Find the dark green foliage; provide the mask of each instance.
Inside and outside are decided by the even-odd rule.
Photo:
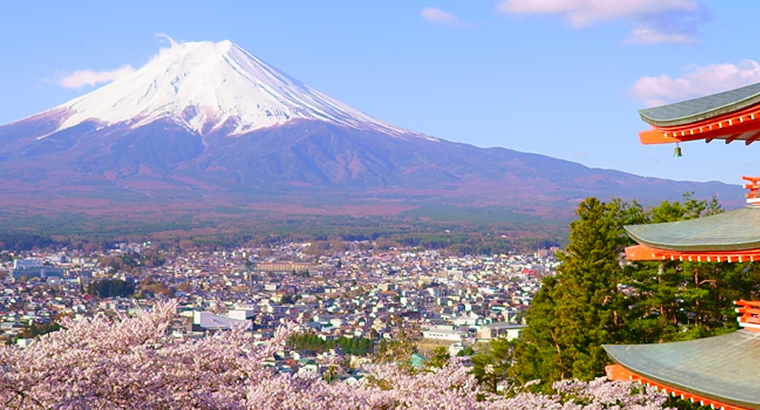
[[[476,354],[475,350],[470,346],[468,346],[458,352],[457,355],[459,357],[470,357]]]
[[[150,240],[166,249],[181,249],[218,250],[238,245],[265,246],[285,242],[309,242],[326,241],[325,255],[341,254],[345,250],[343,241],[377,241],[376,250],[407,246],[446,250],[454,254],[491,254],[517,251],[526,252],[563,244],[567,236],[567,220],[549,220],[518,214],[508,218],[498,218],[492,208],[476,208],[460,218],[457,213],[466,210],[454,207],[450,216],[437,218],[403,215],[392,217],[365,217],[290,215],[286,218],[262,213],[252,216],[249,210],[243,213],[220,209],[229,219],[210,221],[179,214],[163,214],[159,217],[146,214],[126,215],[121,219],[95,215],[84,218],[79,214],[69,214],[45,217],[0,219],[5,234],[0,235],[0,250],[19,250],[63,246],[88,251],[111,249],[116,242],[141,242]],[[142,265],[149,265],[148,260],[141,260]]]
[[[637,263],[627,270],[626,286],[637,290],[629,296],[630,312],[629,339],[637,343],[650,343],[686,340],[720,334],[737,329],[733,301],[740,299],[755,299],[760,292],[760,270],[756,264],[744,263],[698,263],[666,261]],[[687,195],[682,203],[664,202],[652,211],[651,221],[655,223],[682,220],[715,214],[722,211],[716,201],[696,201]]]
[[[473,368],[473,373],[477,380],[490,391],[496,393],[498,384],[504,381],[512,381],[511,370],[514,363],[513,352],[515,346],[517,342],[514,340],[508,341],[504,338],[498,338],[491,341],[487,350],[478,353],[472,356]]]
[[[294,304],[300,298],[299,295],[290,294],[288,293],[289,294],[284,294],[281,299],[280,302],[284,304]]]
[[[616,199],[606,204],[594,198],[588,198],[580,204],[577,213],[579,219],[571,223],[570,243],[564,252],[557,257],[562,263],[555,277],[546,277],[540,292],[535,297],[526,323],[530,326],[523,331],[523,342],[516,347],[517,379],[522,382],[537,379],[547,382],[568,378],[591,379],[597,376],[608,360],[600,344],[618,342],[624,325],[624,296],[618,285],[624,278],[619,256],[629,241],[622,228],[624,224],[643,222],[645,218],[643,208],[636,203],[628,204]]]
[[[33,322],[27,326],[19,333],[18,337],[23,338],[32,338],[60,330],[61,326],[54,322],[42,324]]]
[[[441,346],[436,348],[432,351],[431,356],[427,362],[427,366],[434,368],[442,368],[444,367],[449,363],[450,355],[447,347]]]
[[[740,298],[756,298],[760,292],[760,270],[757,264],[662,262],[626,263],[621,256],[625,246],[634,245],[621,228],[626,224],[667,222],[700,217],[723,212],[716,201],[697,201],[687,194],[681,202],[663,202],[659,206],[645,211],[636,203],[626,203],[616,200],[606,203],[590,198],[581,203],[578,210],[578,219],[571,224],[570,244],[559,259],[562,263],[555,277],[545,277],[541,291],[534,298],[527,320],[528,326],[514,351],[515,365],[512,373],[520,383],[540,378],[544,387],[557,380],[573,377],[586,380],[603,375],[604,366],[610,362],[602,348],[601,344],[650,343],[684,340],[720,334],[737,329],[733,301]]]
[[[291,337],[289,343],[294,349],[304,351],[313,351],[319,353],[332,349],[341,348],[347,354],[359,356],[365,356],[374,352],[374,343],[372,340],[360,337],[349,338],[343,337],[325,340],[316,335],[309,333],[299,333]]]
[[[0,233],[0,250],[26,251],[35,248],[44,248],[49,246],[60,245],[60,243],[47,236],[45,236],[20,232],[7,232],[3,233]]]
[[[88,284],[86,291],[90,295],[103,298],[120,296],[125,297],[132,295],[135,289],[134,283],[118,279],[105,279]]]
[[[128,252],[120,255],[110,256],[102,256],[99,260],[99,266],[109,268],[116,272],[131,272],[137,270],[135,269],[141,266],[150,267],[160,267],[165,261],[164,257],[162,256],[154,250],[148,249],[144,253]]]

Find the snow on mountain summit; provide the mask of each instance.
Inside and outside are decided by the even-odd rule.
[[[395,136],[417,134],[374,118],[315,90],[271,66],[226,39],[220,42],[187,42],[164,49],[143,67],[124,77],[55,108],[65,110],[67,114],[59,130],[71,127],[88,120],[96,120],[105,126],[122,123],[135,127],[163,118],[167,118],[197,133],[204,134],[225,125],[232,128],[231,136],[284,123],[295,119],[318,120],[365,130],[375,130]]]

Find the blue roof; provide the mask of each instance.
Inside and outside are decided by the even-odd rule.
[[[720,402],[750,409],[760,409],[760,340],[760,333],[742,330],[728,334],[690,341],[641,345],[603,345],[604,349],[613,360],[625,368],[640,376],[667,386]]]
[[[688,220],[666,223],[638,225],[630,225],[624,227],[631,238],[640,244],[659,249],[687,252],[735,251],[760,249],[760,206],[749,206],[711,216]]]
[[[672,104],[640,110],[639,114],[644,121],[655,126],[666,127],[684,125],[716,117],[728,113],[740,110],[760,103],[760,83],[747,86],[703,97]]]

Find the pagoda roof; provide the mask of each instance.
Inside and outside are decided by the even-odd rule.
[[[668,127],[679,126],[699,122],[737,111],[760,103],[760,83],[747,86],[699,98],[647,109],[639,110],[639,114],[644,121],[654,126],[661,127]]]
[[[683,252],[721,252],[755,250],[760,248],[760,206],[748,206],[742,208],[715,215],[700,218],[667,223],[636,225],[629,225],[624,227],[630,237],[640,244],[656,249]]]
[[[656,344],[634,345],[604,345],[603,347],[614,361],[633,373],[656,383],[698,396],[739,407],[750,409],[760,409],[760,365],[760,333],[742,330],[728,334],[689,341]]]

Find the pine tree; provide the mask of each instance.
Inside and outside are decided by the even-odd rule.
[[[492,340],[489,344],[487,350],[478,353],[472,356],[473,368],[472,372],[480,384],[484,385],[491,392],[497,392],[498,384],[504,381],[511,381],[510,372],[514,362],[512,355],[515,344],[515,340],[508,341],[505,337],[501,337]]]
[[[626,224],[671,222],[708,216],[723,212],[715,197],[711,201],[697,200],[687,193],[681,202],[665,202],[644,212],[637,203],[626,203],[616,200],[606,203],[590,198],[581,203],[577,212],[578,220],[571,223],[570,244],[558,258],[562,263],[555,277],[545,277],[541,291],[535,296],[527,318],[528,327],[514,350],[515,365],[512,371],[516,379],[522,383],[539,378],[545,387],[554,381],[571,377],[587,380],[602,375],[604,365],[610,362],[600,345],[616,343],[652,343],[685,340],[725,333],[736,329],[733,301],[741,298],[756,299],[760,294],[760,263],[696,263],[674,261],[629,263],[622,260],[623,248],[632,243],[621,228]]]
[[[756,299],[760,288],[760,270],[755,263],[709,263],[664,261],[660,262],[642,262],[631,265],[627,271],[626,285],[633,291],[629,293],[630,305],[629,317],[630,331],[628,337],[631,343],[652,343],[694,339],[723,333],[737,329],[733,301],[740,299]],[[697,200],[687,193],[681,203],[665,201],[650,211],[650,222],[655,223],[672,222],[714,215],[723,212],[715,197],[711,201]]]
[[[601,346],[605,343],[616,343],[620,337],[627,309],[625,297],[619,286],[624,277],[620,254],[630,242],[623,229],[623,225],[642,222],[645,218],[643,208],[635,202],[630,204],[617,200],[605,203],[593,198],[588,198],[580,204],[577,213],[578,219],[571,223],[570,243],[564,253],[558,255],[561,264],[555,277],[547,277],[533,301],[527,320],[528,328],[524,330],[522,339],[515,349],[515,377],[520,383],[539,378],[546,386],[554,381],[571,377],[586,380],[599,376],[608,360]]]

